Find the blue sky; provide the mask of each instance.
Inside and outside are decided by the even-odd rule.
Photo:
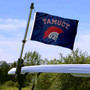
[[[3,60],[7,61],[8,62],[12,62],[17,61],[20,55],[21,47],[22,43],[20,42],[23,40],[25,31],[28,18],[29,14],[31,1],[32,3],[33,1],[35,7],[33,11],[30,25],[28,33],[27,40],[28,40],[26,44],[25,47],[23,55],[24,57],[25,52],[32,51],[36,51],[41,55],[43,59],[46,58],[47,58],[50,60],[56,58],[58,59],[59,57],[59,53],[63,53],[64,56],[68,55],[71,51],[69,49],[57,46],[47,45],[40,43],[32,41],[28,41],[29,37],[33,20],[34,12],[45,12],[54,15],[58,16],[72,19],[76,19],[79,20],[77,35],[75,40],[74,51],[76,48],[80,48],[84,53],[85,51],[89,54],[87,55],[90,55],[90,9],[90,0],[0,0],[0,61]]]

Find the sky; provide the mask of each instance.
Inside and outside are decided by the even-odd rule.
[[[9,63],[16,61],[17,61],[20,56],[22,44],[22,40],[23,40],[26,28],[27,23],[30,10],[30,7],[31,3],[34,3],[34,8],[33,10],[31,19],[28,33],[27,37],[27,41],[24,48],[23,56],[24,58],[24,54],[29,51],[36,51],[40,54],[42,59],[43,59],[47,58],[48,60],[55,59],[59,59],[59,54],[61,53],[66,56],[71,53],[71,50],[69,49],[58,46],[48,45],[41,43],[29,40],[29,36],[31,31],[33,21],[33,17],[35,12],[43,12],[58,16],[66,18],[79,20],[77,31],[77,33],[74,46],[74,50],[76,50],[76,48],[78,48],[84,52],[86,51],[88,54],[89,56],[90,54],[90,4],[90,0],[0,0],[0,61],[5,61]]]

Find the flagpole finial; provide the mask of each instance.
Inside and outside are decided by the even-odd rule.
[[[31,7],[29,8],[33,9],[34,7],[34,3],[31,3]]]

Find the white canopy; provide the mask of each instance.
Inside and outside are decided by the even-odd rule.
[[[73,76],[82,77],[90,77],[90,64],[56,64],[54,65],[40,65],[30,66],[26,66],[22,67],[21,72],[21,74],[30,73],[36,73],[40,72],[45,73],[69,73],[73,75]],[[16,71],[16,68],[12,68],[8,73],[9,74],[14,75]]]

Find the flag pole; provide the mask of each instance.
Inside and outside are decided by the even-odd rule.
[[[23,65],[23,61],[22,57],[24,48],[26,41],[26,39],[27,35],[30,22],[32,11],[34,8],[34,3],[31,3],[30,12],[27,24],[26,29],[25,35],[23,40],[22,41],[22,46],[21,50],[20,57],[18,60],[16,69],[16,73],[15,73],[18,79],[20,78],[21,68]],[[21,87],[18,89],[21,90]],[[19,79],[19,81],[20,81],[20,80]],[[20,84],[20,86],[21,86],[21,85]]]

